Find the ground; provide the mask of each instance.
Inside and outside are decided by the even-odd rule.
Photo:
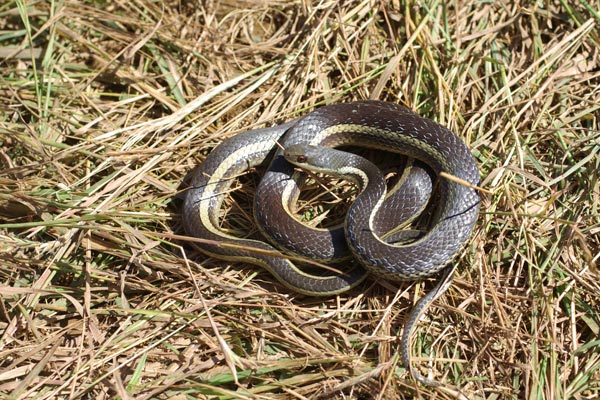
[[[0,4],[0,329],[0,395],[12,399],[88,398],[351,399],[469,398],[476,399],[596,399],[600,386],[600,277],[597,267],[600,244],[600,6],[597,1],[451,1],[214,1],[17,1]],[[415,368],[445,386],[428,389],[412,380],[398,358],[399,335],[409,310],[434,281],[397,283],[371,279],[354,290],[324,299],[295,295],[258,267],[203,257],[183,235],[179,215],[185,176],[221,141],[243,131],[292,119],[324,104],[361,99],[381,99],[401,104],[453,130],[469,146],[482,174],[482,210],[471,240],[456,261],[456,282],[420,322],[413,346]],[[226,206],[229,228],[238,232],[255,232],[245,200],[251,197],[256,179],[244,179]]]

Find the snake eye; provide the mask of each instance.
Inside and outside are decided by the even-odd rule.
[[[307,161],[307,157],[304,155],[298,155],[296,159],[297,162],[302,163],[306,163]]]

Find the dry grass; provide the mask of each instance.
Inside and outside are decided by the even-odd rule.
[[[398,335],[408,310],[423,293],[422,283],[395,284],[371,281],[337,298],[315,299],[294,295],[257,267],[205,259],[179,238],[178,195],[183,177],[221,140],[245,129],[291,118],[324,103],[372,97],[401,103],[453,129],[468,143],[480,166],[484,185],[489,191],[473,240],[460,259],[456,285],[431,309],[415,341],[415,365],[421,371],[460,389],[470,399],[595,399],[600,387],[600,276],[594,266],[600,251],[600,28],[600,7],[597,1],[455,2],[256,0],[186,1],[18,1],[0,4],[0,144],[0,328],[0,398],[92,398],[347,399],[450,398],[446,392],[415,385],[397,359]],[[239,220],[249,209],[239,207],[231,210]]]

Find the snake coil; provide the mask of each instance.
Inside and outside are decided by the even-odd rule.
[[[198,246],[204,253],[224,260],[247,262],[264,267],[288,288],[303,294],[320,296],[341,293],[359,284],[367,274],[360,266],[328,276],[312,275],[300,269],[284,255],[278,255],[277,247],[302,256],[324,260],[340,258],[346,254],[348,247],[373,276],[384,279],[407,280],[422,278],[444,271],[436,287],[421,300],[409,315],[402,338],[402,359],[416,379],[428,385],[438,385],[413,371],[410,362],[410,335],[414,326],[427,307],[450,286],[454,269],[450,263],[468,240],[478,216],[480,199],[477,191],[472,187],[479,184],[479,173],[474,158],[464,143],[451,131],[398,105],[376,101],[363,101],[325,106],[286,124],[241,133],[223,142],[213,150],[194,173],[183,206],[183,225],[188,235],[204,239]],[[468,186],[446,179],[438,179],[439,205],[429,231],[416,240],[402,245],[392,245],[380,237],[388,227],[383,226],[397,210],[392,199],[387,198],[385,182],[378,169],[363,163],[362,158],[351,158],[322,149],[350,145],[364,147],[406,155],[421,161],[437,174],[444,172],[472,185]],[[363,190],[347,214],[345,228],[329,229],[310,228],[293,217],[291,207],[298,195],[300,178],[289,161],[314,170],[314,164],[324,164],[316,169],[355,180]],[[276,247],[266,242],[235,237],[223,231],[219,224],[219,212],[225,195],[236,177],[241,173],[264,162],[272,156],[272,161],[257,190],[254,211],[260,230]],[[399,200],[419,209],[415,195],[399,195]],[[317,148],[318,155],[307,154]],[[276,150],[279,142],[285,150]],[[427,185],[418,179],[416,185]],[[377,217],[382,212],[386,218]]]

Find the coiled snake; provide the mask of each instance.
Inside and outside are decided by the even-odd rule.
[[[407,320],[402,338],[402,359],[413,376],[429,386],[439,384],[420,375],[411,368],[409,345],[412,329],[426,308],[449,287],[454,269],[450,263],[468,240],[478,215],[480,198],[474,187],[479,184],[479,173],[473,157],[463,142],[451,131],[398,105],[376,101],[364,101],[325,106],[291,122],[273,127],[241,133],[218,145],[193,174],[183,207],[183,225],[188,235],[208,240],[197,245],[205,253],[220,259],[252,263],[264,267],[286,286],[300,293],[320,296],[341,293],[359,284],[367,275],[362,265],[377,279],[410,280],[427,277],[443,270],[443,274],[435,288],[416,305]],[[398,209],[387,205],[385,180],[378,169],[363,158],[328,149],[346,145],[358,146],[407,155],[424,163],[436,174],[444,172],[472,185],[465,185],[449,179],[437,179],[438,206],[428,232],[401,244],[393,244],[381,239],[388,227],[383,226]],[[272,243],[293,253],[322,260],[342,258],[347,253],[346,244],[361,265],[329,276],[314,275],[304,272],[284,255],[274,255],[277,249],[264,241],[236,238],[220,229],[219,212],[225,194],[239,174],[264,162],[274,153],[274,157],[257,190],[255,197],[255,216],[261,231]],[[317,229],[308,227],[293,217],[291,209],[298,193],[298,176],[294,174],[294,165],[343,177],[356,182],[361,191],[347,213],[344,226],[336,229]],[[414,197],[399,196],[401,202],[415,203]],[[284,150],[277,150],[277,143],[281,144]],[[386,214],[386,218],[376,217],[380,213]],[[411,204],[413,209],[422,206]]]

